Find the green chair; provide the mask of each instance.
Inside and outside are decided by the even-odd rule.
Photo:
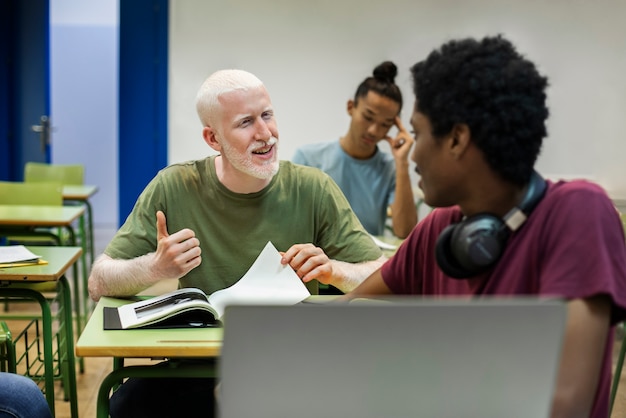
[[[5,372],[16,373],[16,358],[15,349],[12,338],[12,335],[7,325],[4,321],[0,321],[0,371]]]
[[[24,182],[28,183],[51,182],[59,182],[61,186],[84,185],[84,166],[81,164],[52,164],[36,162],[27,162],[24,167]],[[87,229],[85,216],[81,217],[79,221],[79,236],[83,247],[86,253],[84,257],[90,253],[90,263],[94,262],[93,247],[93,221],[91,218],[91,207],[86,203],[87,208],[89,227]],[[83,275],[86,276],[88,268],[86,258],[83,258]],[[76,204],[76,202],[71,202],[65,201],[64,204]]]
[[[0,204],[5,205],[25,205],[48,206],[61,206],[63,201],[61,184],[48,182],[34,183],[0,181]],[[33,229],[20,229],[0,231],[0,239],[3,235],[7,244],[40,245],[62,245],[64,241],[58,231],[47,228],[35,228]],[[8,307],[5,303],[5,312],[8,311]]]
[[[24,167],[24,182],[57,182],[63,185],[80,185],[84,184],[84,166],[80,164],[50,164],[34,162],[27,162]]]
[[[80,185],[84,184],[84,166],[80,164],[51,164],[36,162],[27,162],[24,167],[24,182],[29,183],[46,183],[53,182],[58,183],[62,186],[69,185]],[[81,218],[79,227],[81,239],[86,240],[86,233],[84,219]]]
[[[0,181],[0,204],[9,205],[62,206],[63,202],[61,182],[18,182]],[[55,228],[42,228],[24,229],[20,228],[0,231],[6,240],[6,244],[41,245],[62,245],[66,243],[65,238],[61,232]],[[20,343],[25,337],[28,328],[35,329],[35,342],[42,338],[39,332],[39,317],[35,315],[9,315],[9,299],[5,299],[4,312],[0,317],[6,319],[18,319],[30,321],[28,326],[18,334],[13,343]],[[25,356],[19,359],[15,359],[15,350],[10,351],[8,365],[15,367],[24,360],[26,365],[27,375],[36,379],[43,378],[37,371],[31,372],[32,364],[37,364],[35,358],[40,359],[43,355],[40,351],[41,344],[36,343],[37,355],[32,358]],[[35,288],[41,293],[46,294],[46,299],[56,299],[60,296],[56,292],[56,283],[23,283],[22,287]],[[75,299],[74,303],[77,314],[77,330],[82,329],[80,314],[81,310],[78,295],[78,289],[75,289]],[[67,372],[60,372],[58,377],[64,380],[67,376]],[[61,341],[59,349],[62,353],[65,342]],[[84,362],[80,359],[81,372],[84,371]],[[22,302],[21,298],[11,299],[11,302]],[[74,275],[78,276],[78,270],[74,267]],[[70,387],[63,383],[64,390]]]
[[[48,182],[32,183],[0,181],[0,204],[5,205],[25,205],[48,206],[61,206],[63,202],[61,184],[57,182],[52,183]],[[20,229],[0,231],[0,238],[4,238],[6,245],[16,244],[29,245],[62,245],[64,242],[61,232],[55,229],[45,228],[35,228],[33,229]],[[4,312],[9,312],[9,307],[8,300],[5,300],[4,307]],[[47,285],[52,291],[57,285]]]
[[[50,182],[32,183],[0,181],[0,204],[5,205],[14,205],[61,206],[63,202],[61,183],[56,182]],[[48,244],[53,243],[57,245],[61,244],[62,240],[58,232],[53,232],[49,229],[43,228],[39,228],[27,231],[18,230],[15,235],[11,234],[6,236],[8,243],[37,244]]]
[[[32,183],[20,182],[0,181],[0,204],[11,205],[38,205],[61,206],[63,202],[61,183],[52,181],[48,182]]]
[[[50,175],[58,181],[52,182],[35,181],[29,182],[14,182],[0,181],[0,204],[11,205],[63,206],[62,183],[58,182],[59,176]],[[68,241],[68,236],[63,229],[49,228],[36,228],[27,230],[19,229],[12,231],[1,231],[0,238],[4,235],[8,244],[39,245],[65,245]],[[86,307],[87,281],[87,275],[86,264],[83,251],[82,260],[82,284],[78,285],[79,281],[78,265],[74,264],[72,268],[75,279],[73,290],[74,295],[73,300],[76,317],[76,325],[77,333],[82,332],[83,320],[87,313]],[[83,358],[79,359],[81,374],[84,370]],[[9,303],[5,300],[4,309],[5,313],[9,311]],[[82,181],[82,166],[80,170],[74,170],[74,174],[80,172]],[[39,167],[39,164],[27,163],[31,167]],[[57,285],[49,284],[44,284],[52,289]],[[84,233],[81,233],[81,241],[85,242]],[[76,176],[73,180],[79,180]],[[36,168],[33,172],[40,169]]]

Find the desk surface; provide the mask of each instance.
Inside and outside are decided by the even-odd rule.
[[[120,306],[132,301],[103,297],[98,303],[76,344],[76,356],[81,357],[114,357],[137,358],[170,358],[174,357],[199,358],[218,357],[221,351],[223,336],[223,328],[148,329],[112,330],[104,331],[103,326],[103,308]],[[333,295],[329,296],[312,296],[311,299],[320,303],[324,303],[337,297]]]
[[[67,226],[84,214],[85,210],[84,206],[52,206],[30,205],[0,205],[0,226],[45,226],[49,227],[62,226]]]
[[[219,356],[222,344],[223,334],[223,328],[152,329],[116,330],[103,331],[103,310],[105,306],[113,307],[122,305],[131,302],[117,299],[103,297],[99,301],[79,339],[76,345],[76,355],[80,357],[114,357],[137,358],[193,357],[204,358]]]
[[[98,187],[94,185],[64,185],[62,191],[63,198],[69,200],[86,200],[98,191]]]
[[[48,264],[18,267],[0,268],[0,281],[16,281],[25,282],[56,281],[67,271],[72,264],[76,262],[82,253],[81,247],[36,246],[29,246],[28,249],[35,254],[41,256]]]

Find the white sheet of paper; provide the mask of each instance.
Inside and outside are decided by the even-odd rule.
[[[33,261],[39,259],[41,256],[36,255],[29,250],[23,245],[13,245],[9,246],[0,246],[0,264],[9,263],[14,263],[28,261]]]
[[[380,249],[387,250],[396,250],[397,248],[397,246],[390,244],[384,242],[372,235],[370,235],[370,236],[374,242]]]
[[[288,265],[282,265],[280,261],[282,256],[269,240],[264,248],[250,268],[238,282],[228,288],[212,293],[209,298],[211,304],[222,316],[226,305],[237,304],[283,304],[287,305],[299,303],[311,294],[293,269]]]

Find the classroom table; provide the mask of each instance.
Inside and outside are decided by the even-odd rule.
[[[65,202],[74,202],[85,205],[87,212],[86,226],[87,244],[90,263],[94,263],[94,240],[92,206],[89,200],[98,190],[98,187],[94,185],[64,185],[62,189],[62,195]],[[83,225],[83,230],[85,230]]]
[[[64,228],[68,233],[69,239],[68,246],[77,246],[77,241],[73,223],[85,214],[85,206],[57,206],[35,205],[0,205],[0,236],[23,235],[42,235],[33,229],[37,228]],[[81,254],[82,278],[78,273],[77,263],[73,263],[74,284],[73,289],[74,309],[76,314],[77,332],[80,333],[83,327],[82,322],[87,314],[88,291],[87,286],[87,268],[85,255],[86,251],[86,243],[83,239],[81,243],[83,250]],[[81,372],[83,367],[81,363]],[[44,235],[51,235],[46,233]]]
[[[216,377],[216,362],[197,363],[173,362],[168,368],[146,365],[122,366],[119,360],[124,358],[173,359],[179,358],[214,359],[219,356],[222,344],[223,328],[144,329],[109,331],[103,331],[103,311],[105,306],[115,307],[132,301],[103,297],[99,301],[76,344],[76,355],[82,357],[110,357],[118,359],[113,371],[102,381],[97,397],[97,417],[108,417],[109,409],[109,394],[112,388],[123,379],[129,377]]]
[[[104,307],[115,307],[138,300],[134,299],[123,300],[114,298],[102,297],[96,306],[86,326],[76,344],[76,355],[82,357],[110,357],[114,359],[114,370],[102,380],[97,399],[97,418],[107,418],[109,411],[109,396],[111,389],[125,378],[132,377],[217,377],[217,363],[209,361],[198,363],[176,362],[176,359],[203,359],[214,360],[218,358],[221,352],[223,337],[223,329],[219,327],[213,328],[147,329],[121,330],[103,330],[103,315]],[[151,365],[139,365],[123,366],[123,358],[174,359],[170,367],[155,367]],[[310,302],[326,303],[338,296],[334,295],[315,295],[306,300]]]
[[[75,240],[75,232],[71,224],[85,213],[85,208],[80,207],[66,206],[28,205],[12,205],[0,204],[0,228],[5,230],[12,229],[11,234],[15,233],[17,228],[50,227],[62,227],[67,229],[73,239]]]
[[[72,324],[72,307],[70,287],[65,275],[66,271],[77,262],[83,251],[81,247],[34,246],[26,248],[49,263],[18,267],[0,268],[0,297],[6,297],[32,300],[40,304],[42,315],[43,351],[45,395],[53,416],[55,411],[53,349],[53,320],[51,310],[51,304],[37,288],[36,283],[56,282],[58,298],[62,312],[58,332],[64,332],[64,336],[56,340],[60,341],[59,354],[60,368],[64,381],[69,398],[72,417],[78,417],[74,344],[74,336]]]

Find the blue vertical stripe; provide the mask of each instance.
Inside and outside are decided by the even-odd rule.
[[[135,0],[120,2],[120,31],[119,114],[119,222],[123,223],[130,212],[138,196],[157,171],[167,165],[167,98],[168,44],[168,0]]]

